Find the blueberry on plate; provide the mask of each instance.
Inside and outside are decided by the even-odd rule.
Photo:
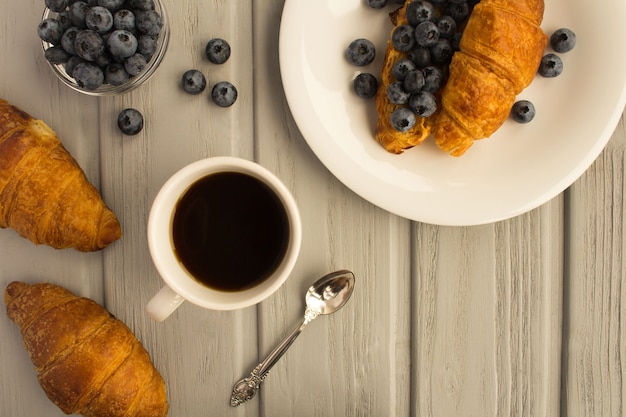
[[[409,108],[415,112],[419,116],[424,117],[428,117],[435,113],[437,109],[437,102],[435,97],[433,94],[423,91],[417,93],[412,95],[409,101]]]
[[[538,72],[542,77],[551,78],[559,76],[563,70],[563,63],[560,57],[555,54],[550,53],[543,56],[539,67]]]
[[[378,87],[378,81],[375,76],[369,73],[361,73],[353,80],[353,88],[358,97],[365,98],[370,98],[374,97],[377,91]]]
[[[513,120],[517,122],[522,124],[530,122],[534,117],[536,113],[533,103],[527,100],[520,100],[515,103],[512,108],[510,114]]]
[[[219,38],[214,38],[209,40],[205,48],[205,54],[209,61],[215,64],[222,64],[226,62],[229,58],[231,53],[231,49],[229,43],[223,39]]]
[[[142,114],[137,110],[133,108],[126,108],[119,113],[117,121],[118,127],[123,134],[128,135],[136,135],[143,129],[144,121]]]
[[[185,72],[182,76],[182,87],[185,92],[192,95],[196,95],[202,93],[205,89],[207,84],[205,76],[200,71],[195,69],[192,69]]]
[[[213,88],[211,93],[211,97],[214,103],[221,107],[227,107],[232,106],[235,102],[237,98],[238,94],[236,88],[231,83],[226,81],[222,81],[217,83]]]
[[[560,28],[553,33],[550,38],[550,43],[555,52],[560,53],[565,53],[571,51],[575,47],[576,43],[576,37],[575,33],[571,30],[566,28]]]
[[[393,128],[400,132],[405,132],[411,129],[415,125],[416,121],[416,117],[414,112],[409,109],[405,107],[400,107],[394,110],[390,116],[390,122]]]
[[[369,39],[360,38],[351,42],[348,47],[346,51],[346,57],[349,62],[355,65],[360,66],[364,66],[368,65],[374,61],[375,55],[375,46]]]
[[[90,62],[82,62],[77,64],[72,73],[73,76],[79,87],[89,90],[95,90],[103,84],[104,80],[104,74],[101,68],[95,64]]]

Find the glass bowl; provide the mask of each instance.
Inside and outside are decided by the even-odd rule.
[[[125,82],[119,85],[103,84],[96,89],[89,89],[81,87],[71,75],[66,72],[65,68],[65,64],[55,64],[45,59],[54,74],[67,86],[77,91],[88,95],[97,96],[102,96],[123,94],[129,92],[143,84],[153,76],[163,59],[168,47],[170,34],[169,23],[167,14],[161,0],[154,0],[154,10],[160,14],[163,25],[158,36],[157,41],[156,50],[145,67],[139,74],[132,76]],[[58,14],[45,7],[42,17],[42,20],[49,18],[55,18]],[[49,48],[53,46],[51,43],[41,40],[43,53]]]

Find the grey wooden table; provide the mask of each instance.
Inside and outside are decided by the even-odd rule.
[[[102,252],[87,254],[33,245],[10,230],[0,230],[0,288],[14,280],[55,282],[99,302],[129,326],[142,341],[166,380],[172,417],[227,416],[567,416],[620,417],[626,408],[626,302],[625,201],[626,125],[624,115],[606,148],[586,173],[566,191],[540,207],[510,220],[474,227],[441,227],[402,219],[367,202],[340,183],[314,155],[299,132],[285,101],[278,69],[278,39],[283,0],[244,1],[165,1],[171,20],[171,45],[157,74],[143,87],[120,97],[93,98],[71,91],[54,78],[41,55],[35,29],[42,10],[43,0],[2,0],[0,19],[0,96],[48,122],[122,221],[123,238]],[[292,277],[278,292],[257,307],[231,312],[208,311],[187,303],[163,323],[155,323],[145,315],[144,306],[162,284],[148,254],[145,234],[148,211],[156,192],[169,176],[189,162],[215,155],[233,155],[257,161],[279,176],[293,193],[303,216],[303,247]],[[311,324],[267,378],[257,399],[234,410],[227,404],[233,382],[245,374],[296,324],[304,309],[303,295],[310,282],[332,269],[352,269],[358,278],[356,292],[348,305],[334,316],[320,318]],[[48,417],[64,415],[43,395],[15,324],[0,312],[0,417]],[[222,110],[210,104],[206,95],[192,96],[180,92],[180,74],[191,67],[204,70],[210,84],[230,79],[240,91],[234,107]],[[132,106],[142,111],[147,122],[143,132],[134,138],[121,135],[114,123],[119,110]],[[212,66],[203,57],[204,44],[212,37],[227,38],[234,50],[228,65]]]

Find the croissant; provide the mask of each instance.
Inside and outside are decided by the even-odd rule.
[[[438,97],[439,110],[427,118],[417,117],[417,124],[409,131],[402,133],[395,130],[389,122],[390,114],[399,106],[391,104],[386,96],[386,89],[393,80],[391,69],[397,60],[408,55],[395,50],[390,40],[387,46],[382,71],[382,81],[376,97],[376,107],[379,115],[375,135],[376,139],[390,152],[399,153],[406,149],[421,143],[432,133],[438,147],[454,156],[459,156],[466,152],[475,140],[490,137],[506,120],[517,95],[533,81],[547,42],[547,36],[540,27],[544,10],[544,0],[482,0],[473,9],[464,29],[460,44],[460,51],[455,52],[450,63],[447,81]],[[395,26],[407,23],[405,12],[410,0],[391,18]]]
[[[40,120],[35,120],[28,114],[0,98],[0,227],[14,229],[20,235],[36,244],[45,244],[58,249],[72,247],[80,251],[100,250],[121,237],[121,229],[118,220],[113,212],[105,206],[99,193],[88,180],[80,167],[47,124]]]
[[[454,156],[460,156],[472,145],[474,140],[488,137],[498,129],[507,118],[518,94],[531,83],[538,69],[548,38],[540,27],[543,18],[544,6],[543,0],[483,0],[474,7],[460,42],[460,51],[454,54],[450,67],[449,79],[443,90],[441,99],[442,109],[438,116],[434,130],[435,141],[440,148]]]
[[[38,372],[38,379],[48,398],[67,414],[79,414],[89,417],[165,417],[168,412],[165,382],[153,365],[147,352],[127,327],[92,300],[76,296],[63,287],[46,283],[31,285],[21,282],[11,282],[4,291],[8,317],[19,326],[25,345]]]

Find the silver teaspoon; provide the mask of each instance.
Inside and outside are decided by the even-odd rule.
[[[355,276],[350,270],[340,270],[328,274],[316,281],[308,290],[305,297],[306,307],[303,319],[293,331],[280,343],[274,349],[263,361],[256,366],[249,376],[242,379],[234,385],[230,401],[230,405],[234,407],[240,405],[254,397],[270,370],[283,355],[292,344],[306,326],[310,322],[320,315],[325,315],[333,313],[342,308],[351,296],[354,288]]]

